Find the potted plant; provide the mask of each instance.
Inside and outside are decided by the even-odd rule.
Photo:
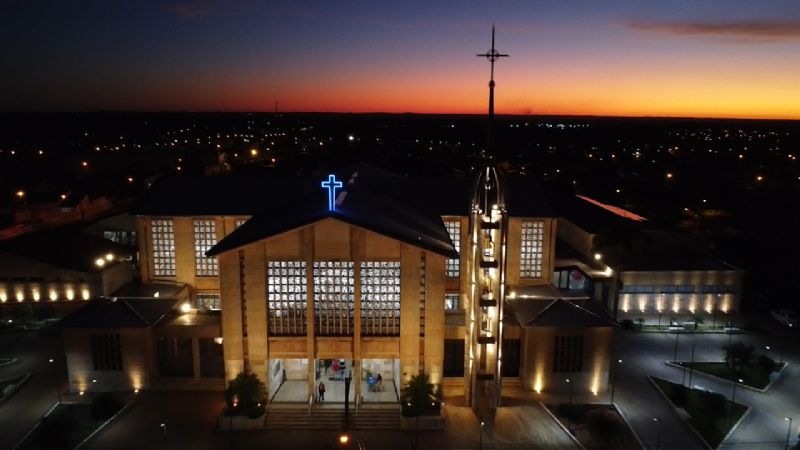
[[[224,430],[229,429],[248,429],[261,428],[264,422],[266,405],[266,385],[253,373],[247,373],[241,372],[230,383],[225,392],[226,406],[220,419],[220,428]]]
[[[430,381],[429,375],[423,373],[411,377],[401,391],[401,429],[442,429],[444,425],[441,409],[442,397],[441,389],[436,388]]]

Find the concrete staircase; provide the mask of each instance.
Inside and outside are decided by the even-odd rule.
[[[344,422],[344,408],[322,408],[316,407],[312,408],[310,414],[308,407],[271,407],[267,413],[265,428],[270,429],[342,429]],[[357,411],[354,409],[350,409],[350,429],[398,429],[400,410],[398,405],[393,407],[363,408]]]

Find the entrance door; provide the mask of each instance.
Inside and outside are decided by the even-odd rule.
[[[362,359],[361,382],[361,390],[364,403],[377,402],[387,403],[385,402],[398,403],[399,375],[399,359]]]
[[[352,381],[356,379],[353,373],[353,361],[346,359],[335,358],[333,359],[324,359],[316,360],[315,373],[316,377],[315,384],[317,391],[315,394],[319,395],[319,387],[322,382],[325,386],[324,403],[344,403],[345,395],[345,378],[350,376]],[[355,398],[355,385],[351,381],[349,395],[349,401],[353,402]]]
[[[267,367],[269,383],[268,382],[269,390],[268,394],[273,402],[300,402],[307,403],[309,399],[308,386],[308,359],[270,359]]]

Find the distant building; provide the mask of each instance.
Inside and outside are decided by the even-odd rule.
[[[0,241],[0,304],[51,302],[55,304],[89,300],[94,297],[110,295],[125,284],[132,281],[130,259],[136,248],[119,244],[70,228],[54,229],[28,233],[13,239]]]

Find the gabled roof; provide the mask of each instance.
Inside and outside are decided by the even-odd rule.
[[[84,305],[64,318],[58,323],[58,327],[65,328],[145,328],[155,325],[171,311],[179,301],[172,299],[118,298],[97,298],[89,301]]]
[[[328,210],[328,199],[318,191],[301,198],[297,198],[285,207],[259,213],[253,217],[218,243],[206,253],[209,257],[328,218],[333,218],[448,257],[457,257],[458,255],[440,216],[434,213],[420,210],[397,198],[374,190],[369,184],[360,184],[360,176],[357,172],[349,180],[338,194],[335,210]]]
[[[614,327],[618,325],[594,300],[589,299],[579,300],[581,299],[569,300],[558,298],[554,299],[534,298],[517,298],[507,300],[512,314],[521,327]]]

